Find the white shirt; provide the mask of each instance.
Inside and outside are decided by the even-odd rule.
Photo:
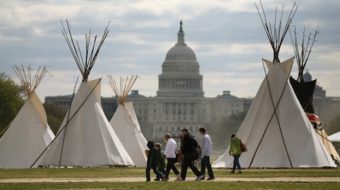
[[[212,153],[213,148],[211,139],[209,135],[208,134],[204,134],[206,135],[203,135],[202,144],[201,150],[201,154],[202,158],[205,156],[210,156]]]
[[[169,138],[171,139],[168,139],[165,149],[164,153],[167,159],[168,158],[176,158],[177,145],[176,141],[173,138]]]

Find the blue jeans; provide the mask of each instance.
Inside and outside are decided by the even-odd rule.
[[[231,171],[235,172],[236,166],[238,170],[241,171],[241,166],[239,162],[240,155],[233,155],[234,159],[233,166],[233,170]]]

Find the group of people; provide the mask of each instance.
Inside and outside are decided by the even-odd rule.
[[[156,176],[155,181],[168,181],[171,169],[177,177],[176,181],[185,181],[188,167],[190,168],[196,176],[196,181],[205,180],[205,171],[207,169],[209,177],[206,180],[214,180],[215,178],[213,170],[210,161],[210,157],[213,150],[213,145],[210,137],[205,128],[199,128],[199,132],[202,137],[202,141],[199,145],[193,136],[189,133],[188,129],[184,128],[181,131],[181,144],[179,152],[177,148],[177,142],[170,134],[166,134],[164,137],[166,144],[163,154],[160,147],[162,147],[160,143],[155,143],[152,141],[148,141],[147,146],[149,150],[147,150],[146,182],[150,182],[150,172],[152,169]],[[239,158],[241,154],[242,143],[240,139],[233,133],[230,145],[229,154],[234,156],[234,164],[232,173],[235,173],[236,167],[241,174],[241,167],[239,162]],[[201,167],[199,171],[194,163],[200,159]],[[179,172],[175,165],[177,162],[181,162],[181,170]],[[165,158],[167,162],[165,165]]]

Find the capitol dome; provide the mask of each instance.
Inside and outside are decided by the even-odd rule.
[[[193,50],[185,44],[177,44],[169,50],[166,56],[166,61],[175,61],[179,60],[184,61],[196,61],[196,56]]]
[[[174,47],[173,47],[167,52],[166,56],[165,61],[182,61],[180,62],[191,61],[196,62],[196,56],[193,50],[188,46],[186,44],[184,40],[184,32],[182,26],[182,20],[180,23],[180,29],[179,29],[177,42]]]
[[[181,20],[180,24],[180,28],[177,34],[177,43],[168,51],[166,55],[165,60],[162,65],[162,72],[159,76],[159,89],[157,93],[158,96],[163,96],[172,97],[177,96],[184,97],[203,97],[204,94],[203,89],[203,78],[199,71],[199,64],[196,58],[194,51],[185,43],[184,38],[184,33]]]
[[[309,73],[308,69],[307,72],[304,73],[303,78],[305,82],[309,82],[312,81],[312,77],[311,73]]]

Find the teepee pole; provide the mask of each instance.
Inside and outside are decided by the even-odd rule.
[[[37,158],[31,165],[30,168],[32,168],[41,157],[48,149],[61,133],[65,130],[69,123],[77,114],[83,106],[90,96],[94,91],[100,82],[101,80],[100,78],[98,81],[85,98],[80,105],[70,117],[69,120],[67,120],[66,124],[61,128],[55,136],[55,137],[50,143],[41,153]]]
[[[282,44],[289,29],[293,19],[297,10],[297,8],[296,1],[293,5],[287,17],[284,26],[282,23],[284,8],[282,8],[281,13],[281,14],[282,15],[278,16],[277,6],[275,9],[274,21],[273,25],[268,19],[261,0],[259,0],[259,7],[255,2],[255,6],[259,17],[266,34],[267,37],[273,51],[273,64],[280,63],[279,55]]]
[[[123,79],[123,92],[122,90],[123,97],[127,97],[128,93],[127,91],[128,85],[128,84],[130,81],[129,77],[127,76],[126,76],[124,81]]]
[[[65,20],[65,25],[61,19],[62,31],[62,35],[63,35],[71,53],[77,65],[77,66],[81,73],[83,78],[82,81],[83,82],[87,81],[93,67],[99,54],[101,48],[108,35],[110,22],[108,24],[105,28],[101,38],[100,40],[96,40],[98,39],[97,35],[94,36],[92,42],[92,35],[91,30],[90,28],[89,34],[85,34],[85,52],[82,51],[80,47],[79,42],[73,38],[72,32],[71,30],[71,26],[68,20]]]
[[[300,45],[297,36],[296,28],[294,27],[293,33],[291,30],[290,32],[290,36],[296,59],[296,60],[298,67],[298,72],[297,81],[300,82],[304,82],[303,76],[304,70],[308,61],[318,34],[320,33],[316,29],[314,33],[310,32],[308,36],[308,39],[306,39],[306,30],[304,27],[302,34],[301,44]],[[301,49],[298,47],[301,46]]]
[[[126,113],[130,119],[132,121],[133,121],[131,113],[130,112],[124,105],[127,100],[128,95],[132,88],[138,78],[138,75],[133,75],[129,77],[130,76],[122,77],[120,75],[119,87],[118,87],[116,82],[111,75],[108,75],[107,77],[107,81],[111,88],[115,94],[117,99],[118,104],[119,104],[123,105],[123,108]],[[133,122],[132,123],[132,124],[137,130],[137,127],[135,123]],[[137,132],[141,132],[140,130]]]
[[[327,138],[329,137],[324,136],[316,131],[319,129],[315,129],[316,133],[323,139],[330,143],[333,143]],[[325,130],[324,127],[322,130],[318,130],[320,131]]]
[[[108,74],[107,78],[107,82],[115,94],[117,98],[117,102],[120,104],[124,104],[127,98],[129,93],[134,85],[138,78],[138,75],[132,75],[130,78],[129,76],[125,77],[120,76],[119,81],[119,83],[114,80],[112,76]],[[118,85],[119,84],[119,87]]]
[[[7,124],[0,132],[0,140],[3,135],[7,130],[11,124],[11,122]]]
[[[79,77],[77,77],[75,85],[73,90],[73,94],[72,95],[70,104],[67,115],[67,121],[69,120],[71,109],[75,94],[76,88],[78,81]],[[65,130],[65,131],[63,135],[62,145],[60,155],[58,166],[59,169],[61,165],[61,163],[63,153],[64,143],[65,145],[65,140],[67,129],[67,125],[66,123]]]
[[[32,69],[30,65],[26,67],[23,66],[25,65],[21,65],[19,66],[14,66],[13,69],[19,80],[22,87],[25,91],[25,93],[28,97],[34,92],[45,76],[47,72],[46,66],[37,68],[34,74],[34,76],[32,76]]]
[[[281,93],[278,101],[276,105],[274,105],[272,94],[269,86],[269,81],[266,70],[263,63],[263,66],[266,77],[266,82],[268,86],[271,98],[274,111],[271,116],[269,121],[267,124],[265,129],[257,146],[253,155],[250,163],[248,167],[249,168],[251,168],[251,166],[257,153],[260,146],[261,145],[268,128],[269,128],[271,122],[274,117],[275,116],[279,125],[280,131],[281,136],[283,141],[284,147],[290,163],[291,168],[293,168],[293,166],[287,149],[283,136],[279,121],[276,111],[281,101],[285,90],[288,83],[288,77],[287,80],[285,82],[284,87]]]

